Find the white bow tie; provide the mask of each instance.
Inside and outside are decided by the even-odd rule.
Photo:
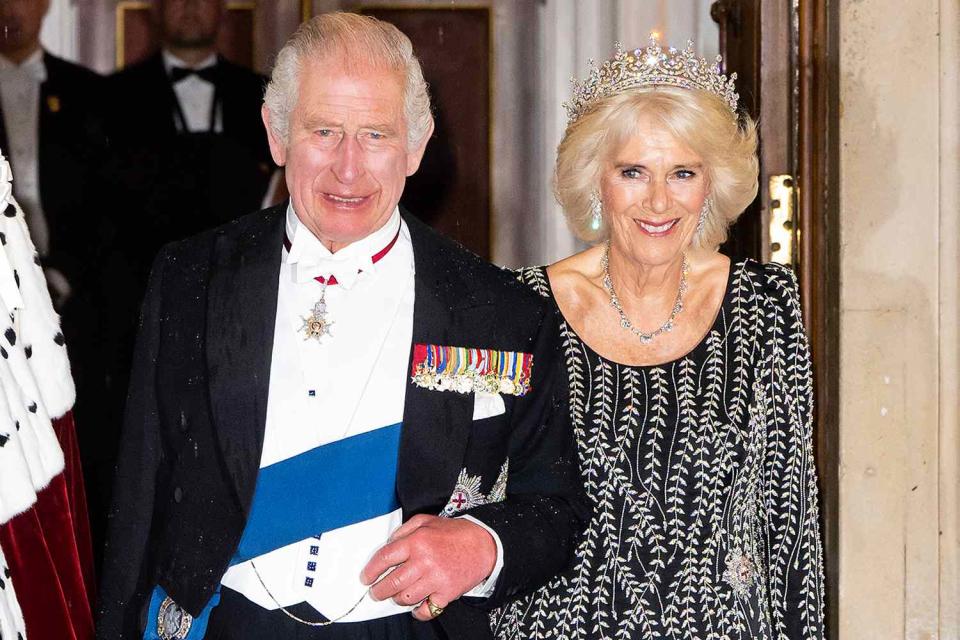
[[[302,283],[319,278],[327,279],[332,276],[335,281],[330,284],[336,284],[348,289],[352,287],[360,276],[360,272],[369,272],[375,268],[369,256],[364,258],[354,255],[340,258],[335,255],[327,257],[304,256],[293,264],[293,275],[296,283]]]

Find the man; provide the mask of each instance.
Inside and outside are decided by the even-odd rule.
[[[216,43],[224,12],[223,0],[156,0],[153,12],[162,47],[156,54],[115,74],[109,80],[112,140],[122,152],[120,184],[123,192],[117,218],[130,223],[125,239],[127,260],[137,270],[142,288],[155,252],[166,242],[180,239],[261,208],[273,168],[259,114],[265,78],[218,55]],[[130,221],[129,210],[139,212]],[[137,289],[136,304],[143,289]]]
[[[490,638],[485,611],[542,584],[569,561],[584,514],[569,422],[556,314],[510,276],[440,236],[397,208],[406,178],[416,171],[433,126],[426,86],[409,40],[392,25],[352,14],[326,14],[304,23],[278,56],[262,109],[274,159],[286,169],[291,205],[261,212],[164,249],[153,267],[135,359],[103,581],[100,635],[104,638]]]
[[[71,365],[77,388],[76,412],[85,471],[94,488],[90,497],[94,513],[104,513],[109,506],[96,489],[99,451],[97,434],[101,424],[99,407],[104,391],[104,372],[95,341],[100,324],[98,270],[103,243],[110,240],[109,222],[104,210],[104,181],[100,169],[105,166],[106,146],[101,102],[103,79],[92,71],[53,56],[41,48],[40,33],[50,0],[1,0],[0,11],[0,149],[9,158],[14,174],[13,191],[22,209],[40,259],[53,302],[62,319],[62,329],[70,349]],[[94,539],[101,540],[99,520],[94,519]]]
[[[91,177],[97,152],[102,154],[105,142],[99,105],[95,102],[103,80],[92,71],[58,58],[43,50],[39,38],[43,20],[49,8],[49,0],[4,0],[0,5],[0,146],[8,155],[15,173],[14,192],[24,210],[31,234],[41,256],[54,300],[61,307],[69,299],[88,264],[82,239],[95,234],[98,211],[90,209],[96,184]]]

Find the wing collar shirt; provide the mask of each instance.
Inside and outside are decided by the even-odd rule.
[[[402,422],[413,328],[414,296],[414,258],[409,232],[397,209],[381,229],[333,254],[300,222],[291,205],[286,212],[286,231],[291,247],[282,254],[268,402],[261,469],[330,443]],[[307,603],[328,619],[351,623],[410,611],[390,601],[374,602],[358,578],[367,561],[402,522],[401,509],[297,542],[231,567],[221,582],[267,610]],[[304,338],[303,323],[323,294],[331,333],[318,340]],[[465,595],[483,597],[491,594],[502,566],[502,545],[496,533],[475,519],[465,516],[486,529],[494,536],[498,553],[495,571],[486,581]],[[370,258],[397,238],[394,246],[375,264]],[[338,284],[325,287],[313,278],[335,276]]]
[[[39,49],[19,66],[0,55],[0,98],[2,102],[4,122],[10,148],[4,151],[9,155],[15,176],[14,185],[14,194],[24,211],[29,230],[40,255],[45,258],[49,252],[49,232],[45,216],[41,207],[38,162],[40,95],[40,87],[47,77],[46,68],[43,61],[43,50]]]
[[[191,75],[171,84],[177,98],[188,132],[222,132],[222,109],[218,108],[211,127],[211,112],[215,95],[215,86],[210,82],[196,75]],[[164,49],[162,53],[164,67],[169,78],[173,68],[177,67],[197,70],[217,66],[217,54],[212,54],[196,65],[191,65]],[[178,121],[178,128],[183,125]]]

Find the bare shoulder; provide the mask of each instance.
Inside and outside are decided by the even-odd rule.
[[[592,306],[602,292],[602,268],[600,263],[603,250],[599,245],[555,262],[547,268],[547,274],[555,297],[564,317],[574,322]]]
[[[716,251],[694,253],[690,258],[690,271],[689,278],[692,283],[699,284],[702,289],[715,292],[719,290],[721,294],[725,291],[732,265],[729,257]]]

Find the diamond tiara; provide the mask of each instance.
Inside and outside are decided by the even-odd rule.
[[[620,42],[615,42],[615,56],[598,67],[590,60],[591,69],[588,77],[582,82],[572,79],[574,88],[572,101],[564,103],[568,116],[568,125],[573,123],[593,107],[596,101],[631,89],[656,86],[669,86],[707,91],[719,97],[726,102],[736,120],[739,94],[735,90],[736,72],[728,77],[721,73],[722,57],[718,55],[713,65],[694,53],[692,40],[681,52],[672,47],[662,50],[655,37],[651,36],[649,45],[644,49],[624,50]]]

